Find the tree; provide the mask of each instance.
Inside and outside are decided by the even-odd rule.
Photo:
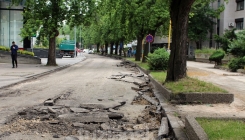
[[[142,52],[142,41],[146,35],[150,33],[153,35],[155,35],[156,30],[166,22],[169,22],[169,16],[168,5],[167,1],[164,2],[160,0],[145,0],[141,1],[135,0],[130,2],[130,9],[127,18],[129,22],[128,29],[133,36],[137,38],[136,56],[135,59],[136,61],[140,61],[141,56]],[[144,48],[145,56],[148,54],[148,49]]]
[[[64,21],[73,21],[72,23],[76,24],[78,22],[74,22],[74,18],[79,19],[84,19],[83,17],[89,15],[89,11],[88,6],[91,2],[90,0],[80,0],[82,1],[71,0],[67,1],[63,0],[26,0],[25,3],[25,7],[23,15],[25,20],[26,20],[24,26],[21,31],[21,34],[23,38],[25,37],[29,37],[38,30],[40,31],[40,36],[43,36],[48,38],[49,42],[49,47],[48,60],[47,65],[49,65],[53,66],[57,65],[56,62],[55,50],[56,42],[55,43],[56,38],[59,34],[58,29],[62,27]],[[18,3],[23,0],[13,0],[13,3]],[[30,29],[34,29],[35,30],[30,30]]]
[[[171,51],[169,63],[167,72],[167,76],[166,81],[177,81],[182,78],[186,77],[186,60],[187,40],[187,32],[189,13],[192,5],[195,0],[184,0],[186,1],[180,0],[171,0],[170,7],[170,14],[172,26],[172,44],[170,49]]]
[[[202,49],[202,42],[208,39],[207,38],[208,33],[212,33],[213,31],[213,27],[215,23],[213,19],[216,18],[218,18],[220,14],[224,9],[224,5],[219,6],[217,9],[213,9],[210,5],[209,1],[195,1],[191,9],[191,13],[189,14],[190,20],[189,18],[188,33],[188,38],[192,41],[196,42],[196,45],[197,49]]]
[[[225,34],[223,36],[215,35],[214,38],[215,40],[226,53],[228,52],[229,46],[232,41],[238,38],[237,37],[237,36],[235,32],[236,29],[235,28],[231,30],[225,30]]]

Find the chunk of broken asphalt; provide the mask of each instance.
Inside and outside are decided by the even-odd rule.
[[[109,120],[108,114],[107,116],[105,113],[97,113],[91,114],[85,113],[81,113],[79,114],[67,114],[59,115],[58,118],[74,122],[87,123],[91,122],[92,123],[99,123],[108,122]]]
[[[69,136],[64,139],[65,140],[80,140],[76,137],[72,136]]]
[[[19,113],[18,111],[18,115],[26,115],[28,114],[24,111],[20,111]]]
[[[90,112],[90,110],[82,108],[70,108],[71,111],[77,113],[86,113]]]
[[[168,120],[167,117],[163,117],[161,121],[161,125],[158,132],[158,138],[166,138],[168,136],[169,132]]]
[[[60,138],[59,135],[55,134],[54,136],[53,134],[53,138]]]
[[[112,112],[108,114],[108,117],[111,119],[120,119],[124,117],[124,115],[125,114],[121,113]]]
[[[44,106],[53,106],[54,105],[54,101],[52,100],[47,100],[44,102]]]

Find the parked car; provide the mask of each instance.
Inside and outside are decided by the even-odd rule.
[[[94,50],[90,50],[89,49],[88,54],[94,54]]]

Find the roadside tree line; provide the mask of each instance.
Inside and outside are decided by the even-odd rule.
[[[209,4],[213,0],[204,0],[206,1],[198,0],[168,0],[166,1],[158,0],[84,0],[26,0],[23,16],[24,16],[24,26],[21,33],[23,37],[32,36],[38,29],[40,32],[40,36],[48,37],[49,43],[49,52],[47,65],[56,65],[55,54],[55,39],[59,34],[58,30],[64,26],[64,21],[72,27],[77,26],[83,26],[83,34],[85,42],[96,44],[101,47],[104,43],[107,49],[108,44],[115,44],[117,48],[121,42],[125,42],[137,39],[136,55],[135,60],[140,62],[141,58],[142,49],[141,47],[143,38],[148,34],[157,35],[155,34],[163,35],[167,34],[170,19],[171,19],[172,33],[172,44],[170,49],[171,51],[167,73],[167,77],[166,81],[176,81],[182,78],[186,77],[186,55],[188,37],[187,36],[188,32],[189,14],[194,2]],[[23,0],[13,0],[13,3],[19,3]],[[146,47],[145,50],[144,57],[148,54]]]

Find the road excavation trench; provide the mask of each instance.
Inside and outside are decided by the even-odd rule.
[[[7,112],[1,111],[1,116],[6,117],[5,121],[0,128],[0,139],[68,139],[119,139],[153,139],[160,138],[173,139],[170,131],[159,132],[163,115],[162,109],[157,98],[155,97],[153,87],[148,77],[133,65],[127,62],[105,58],[98,56],[91,56],[86,61],[75,65],[67,69],[33,81],[5,89],[1,94],[0,98],[5,99],[6,104],[11,105],[6,99],[14,99],[17,97],[25,102],[29,100],[37,100],[36,98],[37,94],[45,93],[37,102],[27,103],[20,106],[16,105],[16,108],[23,108]],[[33,90],[27,86],[36,86],[42,84],[40,88]],[[59,90],[51,90],[57,88],[53,82],[58,82],[60,85]],[[63,76],[55,80],[53,78],[61,74]],[[32,93],[36,95],[27,99],[27,95],[32,96]],[[73,82],[68,80],[77,77]],[[47,90],[48,88],[51,94],[46,94]],[[44,99],[39,103],[40,99]],[[163,128],[168,128],[168,125]],[[62,91],[61,94],[57,92]],[[9,113],[4,115],[2,113]]]

